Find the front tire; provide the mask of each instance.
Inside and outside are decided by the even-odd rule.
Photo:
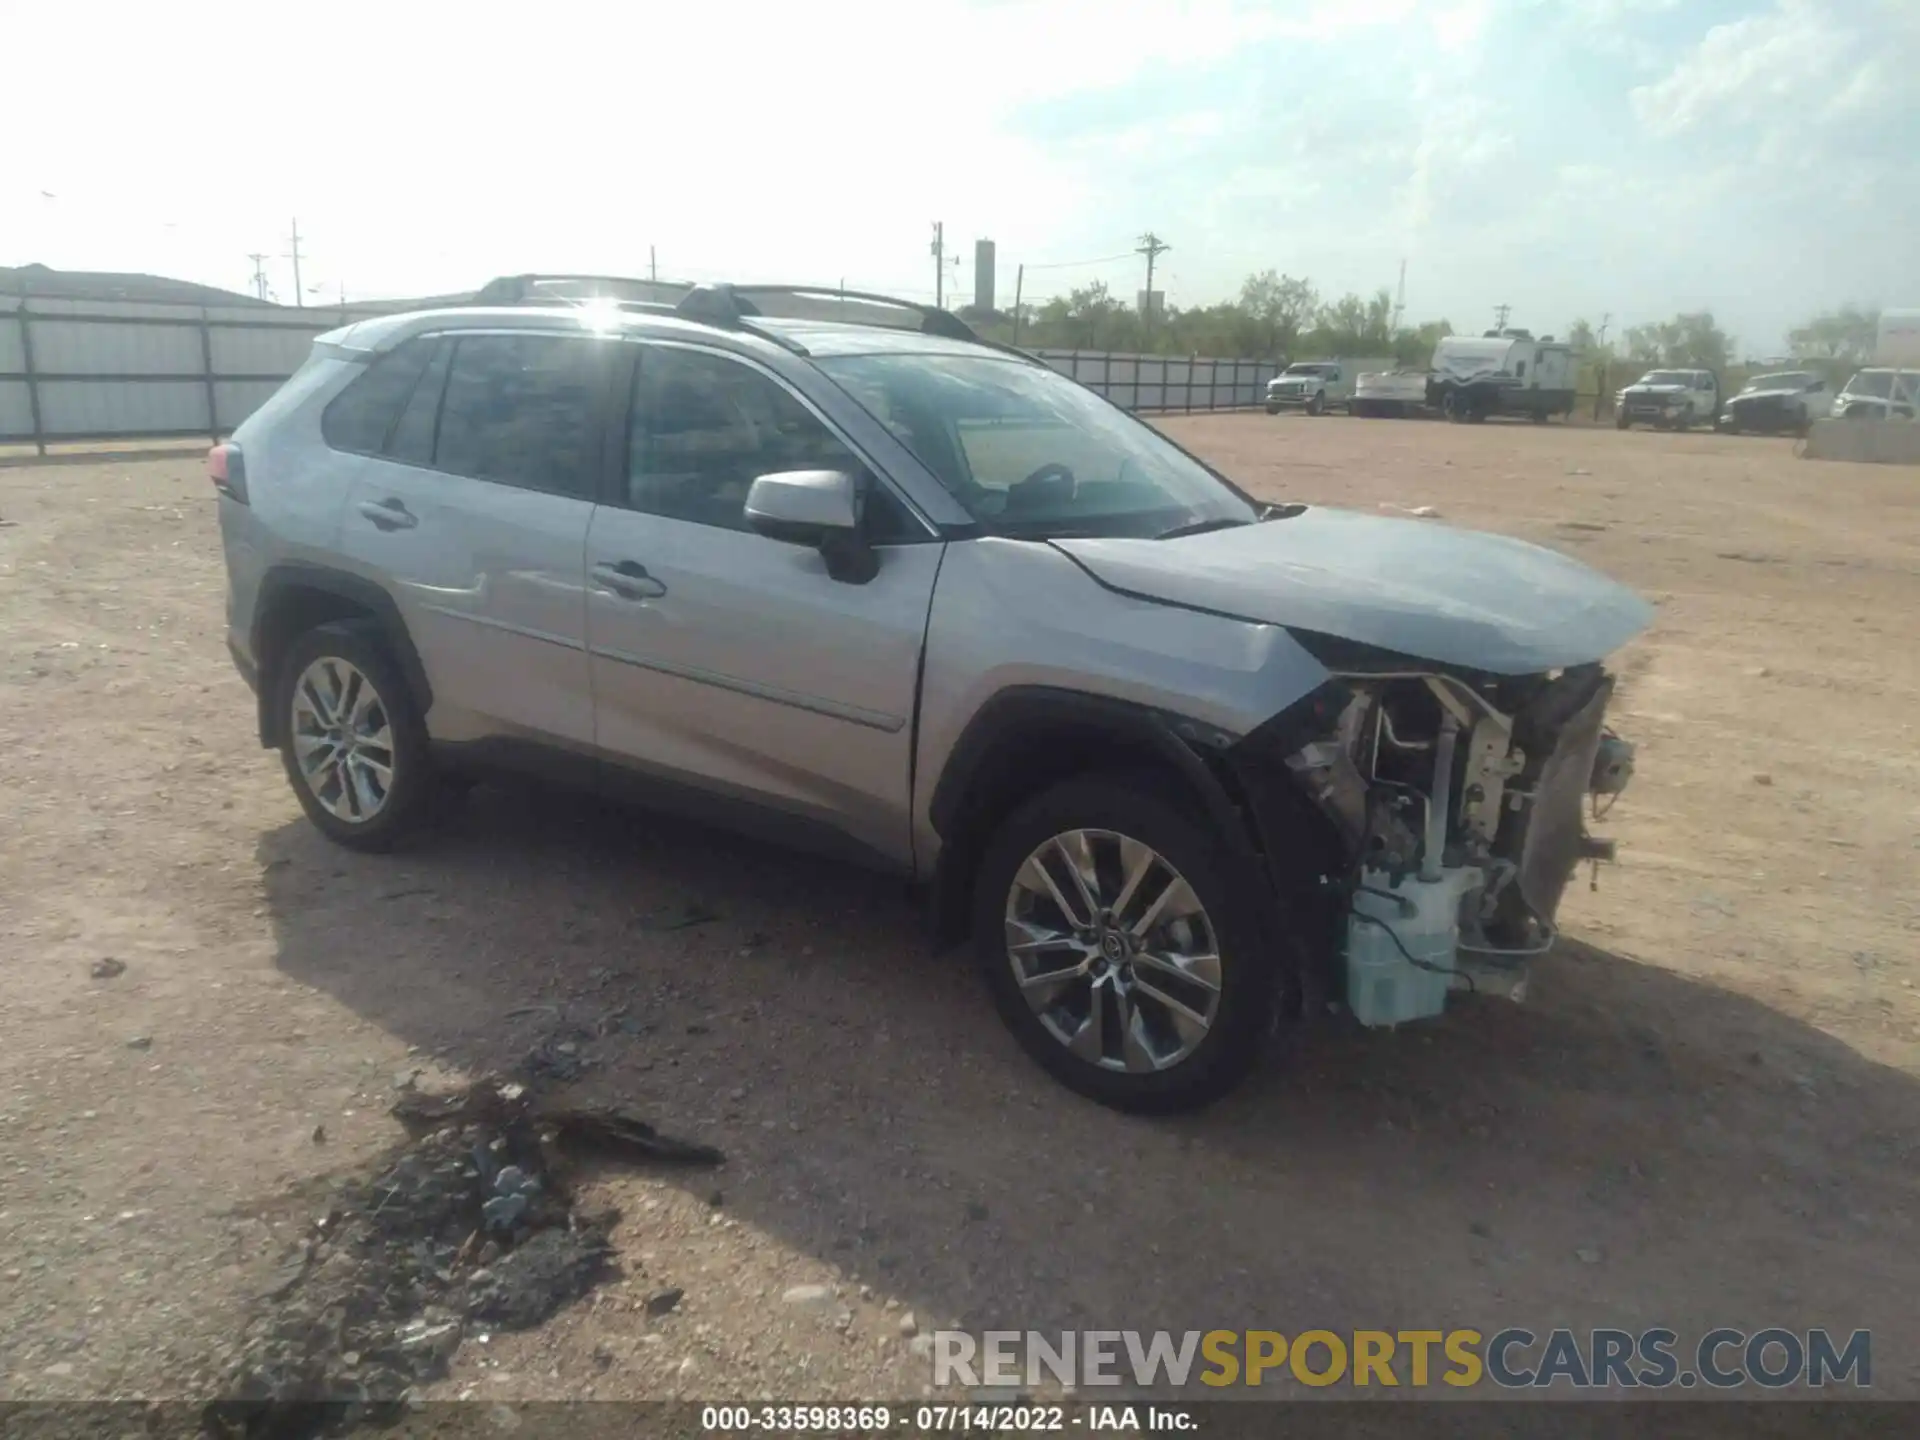
[[[389,850],[424,820],[437,780],[431,765],[424,720],[406,683],[372,626],[341,621],[320,626],[296,638],[279,664],[276,702],[281,720],[281,754],[288,779],[309,820],[332,841],[352,849],[375,852]]]
[[[1256,1062],[1275,1015],[1277,967],[1273,954],[1262,944],[1252,896],[1234,893],[1222,844],[1147,777],[1094,775],[1070,779],[1032,799],[1007,819],[989,843],[977,876],[973,919],[976,950],[996,1006],[1023,1048],[1057,1080],[1079,1093],[1118,1110],[1168,1113],[1206,1105],[1233,1088]]]
[[[1324,392],[1317,392],[1309,401],[1306,408],[1309,415],[1316,417],[1322,416],[1326,413],[1327,407],[1326,398]]]

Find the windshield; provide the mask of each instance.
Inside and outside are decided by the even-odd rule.
[[[1290,375],[1317,376],[1326,372],[1327,367],[1320,364],[1310,363],[1297,363],[1289,366],[1284,373]]]
[[[1847,384],[1846,393],[1857,396],[1868,396],[1886,399],[1891,397],[1893,374],[1889,371],[1862,371],[1855,374]]]
[[[918,457],[989,533],[1021,538],[1160,535],[1170,530],[1247,523],[1259,518],[1257,508],[1154,430],[1049,368],[991,356],[870,354],[820,358],[819,365]]]
[[[1643,376],[1639,383],[1645,385],[1660,385],[1687,386],[1692,383],[1692,376],[1686,372],[1672,371],[1652,371]]]
[[[1784,372],[1754,377],[1748,381],[1744,388],[1748,391],[1775,390],[1799,390],[1807,388],[1812,382],[1813,376],[1804,372]]]

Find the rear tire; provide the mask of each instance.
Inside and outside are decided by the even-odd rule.
[[[401,673],[370,623],[345,621],[320,626],[296,638],[279,664],[275,699],[281,722],[281,756],[290,784],[309,819],[329,839],[348,848],[373,852],[389,850],[424,820],[438,780],[430,759],[424,719]]]
[[[1000,1015],[1030,1056],[1066,1087],[1110,1107],[1134,1112],[1170,1112],[1203,1106],[1231,1090],[1255,1064],[1273,1027],[1280,967],[1263,943],[1252,896],[1234,893],[1222,843],[1147,776],[1097,774],[1069,779],[1028,801],[1004,821],[986,847],[977,876],[973,921],[976,953]],[[1084,894],[1074,878],[1076,867],[1088,884]]]

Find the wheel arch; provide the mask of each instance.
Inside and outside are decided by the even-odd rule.
[[[432,705],[432,690],[423,664],[392,595],[376,582],[362,576],[322,566],[288,563],[271,567],[262,579],[249,641],[258,670],[257,693],[259,738],[264,749],[279,745],[281,718],[273,701],[279,685],[281,660],[294,639],[319,625],[346,620],[365,620],[377,629],[400,671],[423,717]]]
[[[988,839],[1007,814],[1033,794],[1074,775],[1107,770],[1148,771],[1165,777],[1226,840],[1233,863],[1258,867],[1248,820],[1234,799],[1225,757],[1235,738],[1209,726],[1137,703],[1052,687],[1016,686],[999,692],[980,708],[960,735],[932,791],[927,815],[942,844],[933,879],[933,922],[938,942],[953,944],[965,935],[976,873]]]

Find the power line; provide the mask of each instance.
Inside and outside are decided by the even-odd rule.
[[[1131,260],[1136,251],[1130,251],[1115,255],[1075,261],[1030,263],[1023,268],[1038,270],[1049,270],[1067,268],[1078,268],[1095,265],[1116,263]]]

